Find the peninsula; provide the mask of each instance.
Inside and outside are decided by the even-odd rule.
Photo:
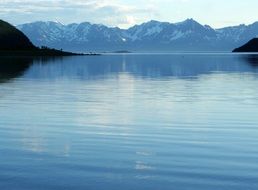
[[[258,52],[258,38],[253,38],[253,39],[249,41],[249,42],[242,46],[233,50],[233,52],[240,52],[244,53],[253,52],[253,53]]]
[[[93,53],[87,54],[82,54],[63,51],[61,50],[53,49],[46,47],[42,47],[40,48],[35,46],[24,33],[17,29],[15,27],[8,23],[2,20],[0,20],[0,56],[62,56],[83,55],[98,55]]]

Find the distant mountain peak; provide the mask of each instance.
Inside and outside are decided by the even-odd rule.
[[[146,23],[160,23],[160,21],[155,20],[151,20]]]
[[[83,22],[78,24],[76,25],[93,25],[89,22]]]
[[[155,20],[151,20],[145,23],[154,24],[158,24],[162,23],[162,22]]]
[[[184,21],[187,22],[198,22],[196,21],[192,18],[188,18]]]
[[[175,23],[178,25],[191,24],[195,24],[202,25],[200,23],[196,21],[192,18],[189,18],[183,21]]]
[[[154,20],[150,20],[150,21],[142,23],[142,24],[136,26],[151,26],[158,25],[162,24],[162,22]]]

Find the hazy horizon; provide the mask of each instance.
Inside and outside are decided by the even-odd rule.
[[[38,22],[54,22],[59,23],[66,26],[66,25],[73,24],[87,23],[100,25],[104,25],[110,27],[117,27],[121,29],[128,29],[135,26],[136,25],[143,25],[141,24],[147,23],[153,21],[161,22],[162,23],[166,23],[177,24],[184,21],[192,19],[202,25],[207,25],[213,28],[214,29],[221,29],[227,27],[232,27],[242,25],[250,25],[256,22],[258,22],[258,20],[251,23],[245,24],[246,23],[242,23],[235,25],[229,25],[221,27],[215,28],[217,27],[212,27],[211,25],[202,23],[197,20],[196,20],[192,18],[186,18],[186,19],[178,21],[173,22],[163,21],[152,19],[144,21],[140,23],[135,24],[135,25],[129,26],[127,28],[123,28],[118,26],[110,26],[103,23],[96,23],[88,21],[87,20],[79,22],[63,23],[59,21],[55,20],[40,20],[18,24],[16,26],[20,25],[33,23]]]
[[[126,28],[151,20],[174,23],[184,20],[188,18],[192,18],[200,23],[204,25],[208,25],[214,28],[222,28],[228,26],[234,26],[242,24],[251,24],[258,20],[258,13],[256,9],[258,2],[254,0],[238,1],[228,0],[227,2],[220,0],[215,1],[211,0],[149,0],[78,0],[40,0],[36,1],[32,0],[2,0],[0,4],[1,11],[0,18],[16,25],[38,21],[57,21],[64,24],[73,23],[80,23],[86,21],[93,23],[102,24],[113,27]]]

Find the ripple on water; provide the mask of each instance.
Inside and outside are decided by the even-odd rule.
[[[0,189],[129,189],[196,189],[223,190],[229,189],[240,190],[245,189],[254,190],[258,188],[257,178],[258,142],[258,120],[257,116],[258,110],[258,87],[257,69],[249,65],[244,60],[229,56],[209,55],[200,55],[192,57],[176,55],[152,55],[144,56],[138,55],[114,56],[110,55],[96,58],[78,57],[52,61],[39,65],[35,63],[21,76],[0,85]]]

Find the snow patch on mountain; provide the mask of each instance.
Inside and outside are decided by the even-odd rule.
[[[171,38],[170,37],[170,41],[176,40],[184,36],[186,34],[180,31],[174,31]]]
[[[149,29],[147,29],[147,31],[145,35],[146,36],[150,36],[154,34],[159,34],[163,29],[160,25],[156,25],[158,26],[155,26]]]

